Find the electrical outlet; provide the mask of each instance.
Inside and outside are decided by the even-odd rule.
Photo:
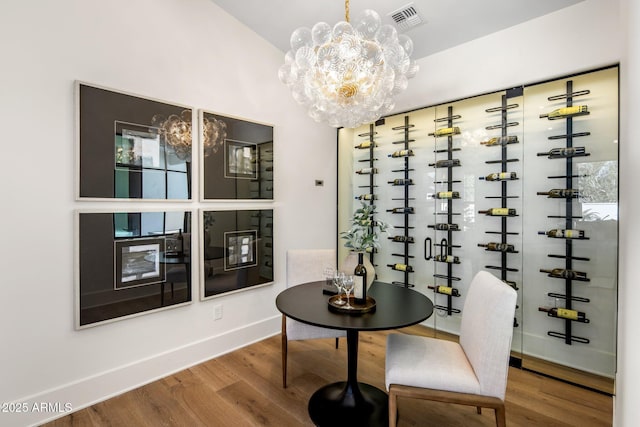
[[[219,304],[214,306],[214,320],[218,320],[222,319],[223,315],[223,308],[222,304]]]

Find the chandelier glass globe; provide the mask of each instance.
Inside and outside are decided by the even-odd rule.
[[[413,50],[413,43],[407,35],[398,35],[394,27],[382,24],[379,14],[372,10],[365,10],[352,25],[348,20],[339,22],[333,27],[323,21],[315,24],[312,29],[304,27],[295,30],[290,38],[291,49],[285,54],[285,62],[279,69],[279,79],[290,88],[293,98],[306,109],[310,117],[319,122],[324,122],[333,127],[355,128],[365,123],[370,123],[391,112],[395,105],[392,97],[407,89],[408,80],[416,75],[419,66],[410,57]]]
[[[166,144],[179,159],[190,162],[192,155],[192,125],[191,110],[183,110],[180,115],[172,114],[166,118],[162,115],[154,115],[152,119],[152,125],[156,128],[158,133],[163,137]],[[213,116],[209,117],[203,116],[202,137],[203,152],[205,157],[217,152],[220,147],[222,147],[227,136],[227,126],[225,122],[217,119]]]

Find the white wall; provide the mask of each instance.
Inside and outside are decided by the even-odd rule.
[[[640,342],[638,308],[640,304],[640,288],[637,281],[640,276],[640,224],[637,216],[640,211],[640,199],[638,195],[637,186],[640,175],[637,165],[640,155],[640,131],[637,120],[640,115],[640,108],[637,97],[640,93],[640,83],[638,79],[640,72],[640,3],[636,0],[621,0],[621,25],[626,31],[626,49],[621,60],[621,107],[620,158],[620,216],[621,220],[619,253],[620,259],[618,355],[618,372],[616,388],[615,426],[630,426],[636,424],[640,418],[640,382],[640,366],[638,362],[640,355]]]
[[[0,221],[4,243],[0,250],[1,275],[0,320],[0,402],[40,403],[45,402],[69,403],[76,409],[280,331],[280,317],[273,302],[284,286],[285,272],[284,264],[286,249],[334,247],[336,184],[335,129],[313,123],[292,100],[287,88],[276,79],[284,55],[208,0],[57,0],[4,0],[0,17],[0,50],[3,59],[0,69],[0,122],[4,131],[0,177]],[[74,106],[73,83],[75,79],[155,98],[275,125],[275,284],[203,302],[198,301],[198,284],[194,282],[194,301],[191,305],[78,331],[73,329],[74,295],[74,209],[111,208],[115,203],[74,202]],[[29,425],[61,414],[46,411],[26,414],[0,413],[0,426]],[[170,203],[162,206],[198,209],[206,205],[195,201],[191,203]],[[213,304],[223,303],[224,319],[213,321]],[[324,187],[314,187],[314,179],[324,179]],[[149,204],[131,203],[131,208]]]
[[[404,111],[427,105],[432,105],[457,99],[549,79],[616,63],[620,61],[622,50],[621,41],[623,34],[620,27],[619,0],[586,0],[578,4],[435,54],[419,61],[420,70],[415,78],[409,81],[409,88],[398,97],[395,111]]]

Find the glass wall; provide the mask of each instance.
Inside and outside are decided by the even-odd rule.
[[[614,67],[555,80],[491,93],[391,116],[358,129],[339,129],[339,205],[338,232],[346,230],[349,216],[363,202],[377,205],[375,217],[392,225],[387,235],[381,236],[381,247],[371,256],[378,280],[412,288],[431,297],[437,309],[425,325],[457,335],[470,280],[480,269],[489,271],[518,290],[519,299],[514,322],[513,350],[525,366],[545,372],[547,365],[568,367],[607,378],[614,378],[617,274],[617,191],[618,67]],[[339,243],[339,258],[344,260],[348,251]]]

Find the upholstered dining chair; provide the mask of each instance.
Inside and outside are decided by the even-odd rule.
[[[481,271],[472,279],[463,308],[459,343],[434,338],[401,334],[390,334],[387,338],[385,377],[386,386],[389,393],[389,425],[393,427],[397,421],[397,397],[404,397],[475,406],[480,414],[482,407],[495,409],[496,425],[502,427],[506,425],[504,398],[506,390],[509,360],[517,295],[515,290],[488,272]]]
[[[308,282],[324,280],[324,267],[336,267],[336,251],[332,249],[300,249],[296,250],[288,250],[286,262],[287,277],[286,284],[287,288]],[[336,348],[338,348],[338,338],[346,335],[346,331],[318,327],[300,322],[282,315],[282,372],[283,388],[287,387],[287,361],[288,341],[325,338],[336,338]]]

